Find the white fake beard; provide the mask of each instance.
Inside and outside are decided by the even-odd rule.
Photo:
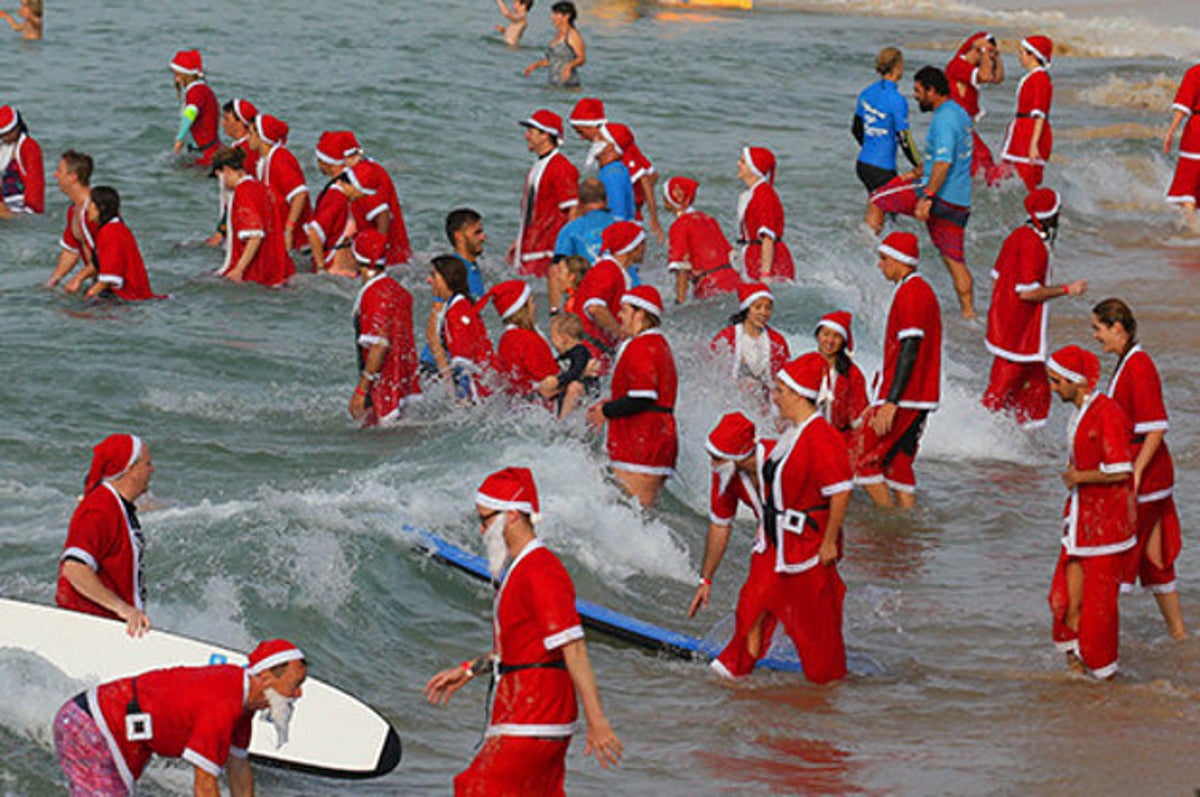
[[[591,169],[596,167],[598,163],[598,159],[609,143],[601,138],[592,142],[585,159],[585,169]]]
[[[494,578],[499,578],[507,562],[508,556],[508,549],[503,533],[506,519],[505,514],[501,513],[490,521],[488,526],[483,535],[486,549],[489,571]]]
[[[276,734],[276,750],[288,742],[289,727],[294,711],[294,698],[287,698],[269,686],[264,693],[269,705],[266,710],[266,718],[274,727]]]
[[[718,476],[718,493],[724,493],[736,472],[736,463],[731,460],[724,460],[719,464],[712,467],[712,472]]]

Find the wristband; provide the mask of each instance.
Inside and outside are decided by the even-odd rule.
[[[1070,286],[1066,284],[1065,283],[1062,287],[1062,291],[1064,296],[1069,295],[1070,293]]]
[[[475,673],[473,667],[473,662],[468,660],[462,662],[461,666],[466,672],[469,677],[474,677]]]
[[[699,579],[698,586],[706,586],[711,587],[712,583],[712,579],[701,576]]]
[[[357,385],[353,395],[362,396],[365,398],[366,394],[365,390],[360,386]]]
[[[380,374],[377,372],[370,372],[364,369],[361,373],[362,378],[367,380],[369,382],[377,382],[380,378]]]

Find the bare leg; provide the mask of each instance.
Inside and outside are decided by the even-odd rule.
[[[969,320],[975,318],[976,314],[973,304],[973,279],[964,262],[953,260],[943,255],[942,259],[952,278],[959,301],[962,317]]]
[[[1181,204],[1182,218],[1182,222],[1187,229],[1194,234],[1200,234],[1200,219],[1197,215],[1196,206],[1195,202],[1186,202]]]
[[[915,492],[910,492],[897,490],[893,492],[893,497],[896,507],[901,510],[910,510],[915,506],[916,500],[916,496]]]
[[[876,505],[881,507],[890,508],[893,506],[892,496],[890,491],[884,482],[877,482],[861,485],[863,489]]]
[[[1155,598],[1170,635],[1173,639],[1183,639],[1187,637],[1186,626],[1183,617],[1178,592],[1173,591],[1169,593],[1156,593]]]
[[[617,480],[625,491],[638,500],[641,505],[645,508],[656,504],[666,481],[666,476],[638,473],[614,468],[613,472]]]
[[[577,408],[585,392],[584,386],[581,382],[575,381],[569,384],[565,390],[558,418],[563,419]]]
[[[864,223],[877,235],[882,231],[885,218],[884,212],[868,200],[867,207],[864,218]]]

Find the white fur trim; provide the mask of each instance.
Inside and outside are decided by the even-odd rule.
[[[283,650],[266,657],[254,665],[248,668],[248,672],[252,675],[257,675],[279,665],[292,661],[305,659],[305,657],[302,651],[296,647]]]
[[[634,294],[627,293],[622,296],[621,303],[628,304],[641,309],[660,319],[662,315],[661,309],[651,302],[644,299]]]
[[[918,259],[891,246],[881,243],[877,248],[877,253],[887,255],[900,262],[914,267],[918,265]]]

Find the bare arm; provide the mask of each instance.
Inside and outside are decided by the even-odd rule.
[[[46,284],[47,287],[55,287],[66,277],[78,262],[80,258],[78,253],[66,249],[62,249],[55,268],[52,273]]]
[[[252,236],[246,240],[245,247],[237,264],[226,275],[231,281],[242,281],[244,273],[256,255],[264,239],[260,236]]]
[[[596,304],[585,307],[584,311],[593,322],[611,336],[619,339],[625,336],[620,323],[612,314],[607,307],[601,304]]]
[[[1078,280],[1060,285],[1053,285],[1017,292],[1018,297],[1022,300],[1028,302],[1040,303],[1065,296],[1077,296],[1082,295],[1086,292],[1088,285],[1085,280]]]
[[[568,63],[564,68],[564,79],[568,74],[568,70],[573,70],[583,66],[586,62],[586,47],[582,37],[573,26],[567,33],[567,42],[577,54],[576,59]]]
[[[128,636],[140,637],[150,630],[151,624],[147,615],[142,611],[127,603],[103,584],[96,573],[86,563],[73,559],[67,559],[60,565],[62,574],[76,591],[91,601],[105,608],[126,622]]]
[[[1161,430],[1146,432],[1144,442],[1133,465],[1134,490],[1137,490],[1140,486],[1143,475],[1146,468],[1163,443],[1165,432]]]
[[[683,305],[686,302],[688,294],[688,287],[690,280],[688,270],[680,269],[675,272],[676,303]]]
[[[732,526],[709,522],[702,565],[700,570],[701,582],[698,586],[689,608],[688,616],[693,617],[699,609],[707,607],[710,599],[711,589],[711,583],[727,549]]]
[[[353,419],[361,419],[366,413],[366,398],[379,373],[383,366],[389,346],[389,341],[381,340],[372,345],[368,352],[364,368],[349,405],[349,413]]]
[[[585,756],[593,751],[603,767],[618,764],[623,752],[623,745],[613,730],[603,711],[593,671],[588,658],[585,641],[581,638],[571,641],[562,647],[563,656],[583,708],[587,726],[587,742]]]
[[[1175,133],[1183,121],[1188,116],[1185,112],[1178,109],[1174,109],[1172,120],[1163,140],[1163,151],[1165,155],[1170,153]]]
[[[1070,489],[1082,484],[1109,484],[1121,482],[1131,478],[1131,472],[1106,473],[1098,469],[1082,471],[1078,471],[1074,467],[1070,467],[1063,474],[1062,478],[1065,485]]]
[[[306,235],[312,252],[314,263],[318,271],[323,271],[327,268],[325,260],[326,256],[324,245],[318,233],[314,230],[310,229],[306,229]]]
[[[819,560],[821,564],[828,565],[835,563],[837,559],[837,542],[845,517],[851,494],[851,491],[847,491],[835,494],[830,500],[830,512],[827,522],[825,532],[819,551]]]
[[[649,229],[660,244],[664,241],[664,234],[658,218],[655,187],[657,182],[657,175],[652,172],[648,172],[639,178],[645,200],[646,215]]]
[[[1034,117],[1033,129],[1031,134],[1029,152],[1028,157],[1032,160],[1040,160],[1040,141],[1045,125],[1045,118],[1041,116]]]
[[[772,270],[775,246],[775,239],[767,235],[762,235],[760,238],[762,251],[761,268],[761,276],[766,279],[772,275]]]
[[[936,195],[944,183],[950,171],[950,163],[941,161],[933,162],[928,182],[924,189],[924,195],[919,199],[914,216],[921,221],[927,221],[933,204],[932,197]]]
[[[287,219],[285,225],[285,243],[289,251],[292,247],[296,225],[305,205],[308,203],[308,191],[301,191],[296,194],[289,203],[289,209]]]
[[[21,31],[23,27],[23,23],[19,23],[15,21],[9,12],[0,10],[0,18],[4,18],[15,31]]]
[[[67,283],[63,289],[70,293],[76,293],[88,279],[95,277],[98,272],[94,266],[85,263],[84,267],[73,277]]]
[[[215,776],[195,766],[194,771],[194,786],[193,791],[194,797],[220,797],[220,790],[218,780]]]

